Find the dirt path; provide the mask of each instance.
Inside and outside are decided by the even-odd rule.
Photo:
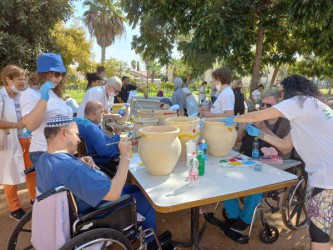
[[[227,250],[288,250],[305,250],[309,249],[309,237],[306,228],[295,231],[291,231],[284,226],[279,212],[268,217],[270,225],[274,225],[278,227],[280,234],[278,241],[273,244],[269,245],[262,243],[259,239],[259,232],[262,228],[261,222],[257,221],[254,227],[249,243],[245,245],[241,245],[234,242],[224,235],[218,228],[208,224],[204,233],[201,243],[203,247],[208,250],[220,249]],[[174,239],[180,241],[188,241],[190,238],[190,210],[181,211],[167,214],[157,214],[158,234],[169,229],[172,233]],[[3,187],[0,185],[0,221],[1,225],[0,234],[0,250],[5,249],[7,240],[16,223],[14,220],[9,218],[9,213],[4,195]],[[24,185],[20,185],[19,197],[22,202],[22,207],[26,210],[30,209],[28,195]],[[202,209],[212,211],[213,209],[213,205],[201,207]],[[200,218],[200,225],[204,224],[203,218]],[[219,209],[217,213],[220,217],[221,212]],[[333,246],[330,247],[333,250]]]

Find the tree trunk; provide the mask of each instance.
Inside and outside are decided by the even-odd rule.
[[[103,65],[105,61],[105,57],[106,47],[101,47],[101,51],[102,49],[101,54],[101,62]]]
[[[280,66],[281,65],[277,64],[274,69],[274,70],[271,81],[269,88],[269,89],[273,89],[272,88],[275,83],[276,78],[279,71]]]
[[[333,80],[329,80],[329,86],[328,95],[331,95],[332,89]]]
[[[258,84],[260,79],[260,75],[261,63],[263,48],[264,34],[264,30],[261,26],[260,28],[259,26],[258,31],[256,43],[256,52],[253,66],[253,70],[250,88],[250,90],[256,89],[255,88]]]

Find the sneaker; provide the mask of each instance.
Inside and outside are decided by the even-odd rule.
[[[26,212],[22,209],[21,208],[15,211],[10,213],[10,218],[12,218],[18,221],[24,216]]]
[[[245,235],[248,228],[249,228],[249,224],[246,223],[240,219],[237,220],[231,224],[231,225],[230,229],[243,235]]]

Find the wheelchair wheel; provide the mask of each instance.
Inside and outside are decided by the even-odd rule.
[[[59,249],[62,250],[70,250],[74,249],[78,250],[86,248],[95,244],[99,242],[100,246],[99,249],[106,249],[107,243],[112,243],[112,249],[123,249],[125,250],[132,249],[130,241],[119,231],[107,228],[98,228],[100,229],[95,229],[81,234],[75,237],[68,242]]]
[[[305,205],[306,187],[306,181],[302,178],[296,186],[287,188],[284,196],[283,203],[282,203],[284,208],[282,211],[282,219],[286,227],[292,230],[295,230],[302,227],[306,226],[307,222],[307,213]]]
[[[7,244],[7,248],[8,250],[19,249],[32,249],[33,247],[31,243],[31,227],[32,209],[25,214],[17,224],[12,232],[10,236]]]
[[[275,242],[279,237],[279,232],[277,228],[273,226],[269,226],[269,228],[266,228],[266,227],[261,230],[259,234],[259,237],[262,242],[266,244],[271,244]]]

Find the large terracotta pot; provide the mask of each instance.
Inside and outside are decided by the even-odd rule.
[[[157,118],[159,120],[158,125],[163,125],[165,124],[165,120],[168,118],[175,117],[177,117],[177,111],[175,110],[154,110],[154,118]]]
[[[125,103],[115,103],[114,105],[113,103],[112,112],[114,114],[119,114],[119,110],[122,109],[126,109],[126,108],[124,104]],[[130,114],[131,108],[130,110],[129,104],[127,110],[126,114],[120,119],[117,119],[116,122],[121,124],[127,122],[128,119]]]
[[[202,138],[205,139],[208,146],[208,154],[214,156],[226,156],[235,144],[237,138],[237,134],[235,126],[225,126],[225,122],[220,122],[221,118],[206,118],[203,123]]]
[[[178,161],[181,151],[181,144],[178,138],[178,135],[180,131],[177,127],[165,126],[152,126],[150,127],[145,127],[140,129],[141,137],[138,147],[138,152],[143,163],[146,169],[150,174],[155,175],[167,175],[171,173],[176,165]]]
[[[172,117],[174,118],[169,118],[165,120],[165,124],[168,126],[173,126],[179,128],[180,130],[178,137],[180,140],[182,146],[181,157],[180,155],[180,160],[186,160],[186,143],[190,140],[191,140],[196,143],[199,140],[200,132],[199,124],[200,120],[199,118],[191,117]]]
[[[144,127],[152,126],[156,126],[158,123],[158,119],[156,118],[135,118],[134,121],[134,136],[137,137],[141,135],[140,131],[139,130]]]
[[[154,110],[152,109],[140,109],[138,110],[137,111],[137,117],[140,118],[154,118]]]

